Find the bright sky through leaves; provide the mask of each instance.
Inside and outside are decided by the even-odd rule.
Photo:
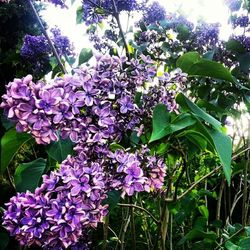
[[[160,3],[166,7],[167,11],[172,12],[180,11],[180,12],[187,16],[189,20],[195,23],[198,19],[203,19],[208,22],[217,22],[221,23],[221,33],[220,35],[222,39],[227,39],[230,34],[230,28],[227,23],[229,15],[230,14],[228,8],[224,4],[224,0],[165,0],[159,0]],[[50,27],[58,26],[62,31],[66,35],[73,41],[77,51],[84,47],[88,47],[88,38],[85,33],[85,30],[83,24],[79,25],[76,25],[76,8],[81,5],[81,0],[77,0],[71,8],[67,9],[61,9],[49,4],[48,8],[42,13],[43,16],[48,23]],[[70,6],[70,2],[68,5]]]

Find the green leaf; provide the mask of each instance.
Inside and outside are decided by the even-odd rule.
[[[210,77],[231,82],[235,82],[229,70],[227,69],[221,64],[217,62],[201,58],[199,54],[196,52],[188,52],[180,57],[177,61],[177,67],[181,68],[184,72],[188,73],[189,76],[197,76]]]
[[[223,167],[224,173],[227,180],[230,185],[231,177],[231,168],[232,148],[232,143],[230,137],[226,135],[221,132],[214,130],[209,129],[210,135],[211,136],[217,152]]]
[[[164,137],[164,130],[170,120],[170,116],[168,110],[167,112],[167,107],[163,104],[159,104],[154,108],[153,115],[153,131],[150,140],[150,142],[157,140],[163,137]]]
[[[179,24],[177,27],[177,33],[178,31],[177,39],[181,40],[182,41],[186,40],[188,39],[190,35],[190,31],[188,27],[187,26],[183,24]]]
[[[57,161],[59,163],[60,163],[64,160],[65,160],[67,156],[73,154],[73,148],[75,144],[69,139],[66,139],[64,140],[60,138],[57,142],[53,142],[48,146],[46,151],[50,157]]]
[[[93,53],[91,49],[87,48],[83,48],[80,53],[79,57],[79,61],[78,65],[80,65],[84,63],[89,61],[89,60],[93,55]]]
[[[239,245],[242,249],[247,250],[249,250],[250,248],[250,237],[245,237],[247,238],[242,239],[239,241]]]
[[[188,111],[190,111],[203,120],[211,125],[216,129],[220,131],[221,131],[222,127],[220,122],[210,115],[204,111],[191,101],[184,95],[181,93],[179,93],[176,98],[177,103],[185,110]]]
[[[208,208],[204,205],[202,205],[198,207],[199,211],[203,217],[205,217],[207,220],[209,216],[209,213]]]
[[[236,245],[230,241],[227,241],[225,244],[226,249],[231,250],[244,250],[242,248]]]
[[[27,163],[20,164],[17,168],[14,175],[14,180],[17,192],[24,192],[28,190],[32,192],[38,187],[40,180],[41,177],[46,167],[46,160],[41,158],[37,159],[37,160]]]
[[[207,138],[202,134],[192,129],[193,130],[186,130],[179,134],[178,137],[180,137],[185,136],[185,137],[199,148],[203,150],[205,150],[207,146]]]
[[[205,54],[204,53],[202,57],[205,59],[212,61],[215,53],[215,49],[211,50],[207,52]]]
[[[202,124],[197,117],[197,122],[193,128],[192,126],[192,130],[195,130],[201,134],[205,137],[208,143],[208,148],[211,152],[215,152],[217,153],[221,163],[222,164],[224,173],[226,178],[228,182],[228,184],[230,184],[231,176],[231,167],[232,147],[232,143],[230,137],[226,135],[222,132],[214,129],[212,129]]]
[[[168,135],[183,129],[192,125],[197,121],[188,113],[183,113],[176,117],[173,121],[169,123],[169,121],[164,124],[163,120],[161,123],[157,122],[154,123],[154,115],[153,118],[153,132],[152,134],[149,142],[152,142],[160,139]],[[159,116],[157,120],[163,119],[163,117],[160,118],[160,114],[158,114]],[[165,109],[165,111],[169,116],[169,114]]]
[[[1,232],[0,235],[0,250],[3,250],[7,248],[9,241],[9,237],[7,233],[3,232]]]
[[[0,172],[3,173],[4,173],[6,169],[23,144],[27,143],[28,141],[32,139],[32,138],[29,134],[23,133],[17,133],[14,127],[5,133],[1,140],[1,167]]]
[[[238,60],[240,64],[240,69],[246,73],[248,73],[250,66],[250,53],[246,53],[244,54],[243,54],[239,56],[238,55]]]
[[[183,71],[188,73],[190,70],[193,64],[197,63],[201,60],[200,56],[198,52],[189,52],[187,53],[186,53],[180,57],[177,61],[177,67],[181,68],[182,70]]]
[[[181,245],[185,243],[187,240],[191,240],[192,242],[192,240],[207,239],[214,241],[216,240],[217,236],[215,232],[205,232],[201,230],[195,229],[193,229],[185,235],[177,244],[177,245]]]
[[[238,53],[245,53],[245,49],[243,45],[242,46],[241,42],[238,41],[233,39],[231,39],[227,42],[226,43],[226,49],[232,52],[237,54]]]
[[[79,6],[76,11],[76,24],[80,24],[83,23],[83,10],[82,6]]]
[[[114,143],[110,144],[110,145],[109,149],[113,152],[115,152],[117,150],[125,150],[125,148],[121,145],[117,143]]]
[[[113,210],[117,205],[117,204],[120,200],[121,196],[121,192],[116,190],[111,190],[113,191],[109,191],[107,195],[108,195],[108,198],[105,199],[103,203],[104,204],[108,204],[109,206],[109,211]]]

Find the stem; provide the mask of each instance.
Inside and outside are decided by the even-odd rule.
[[[135,229],[134,214],[134,208],[135,207],[131,206],[129,208],[131,220],[131,234],[132,238],[131,236],[132,240],[131,238],[132,242],[132,250],[136,250],[136,236]],[[132,205],[133,205],[133,201],[132,197],[129,197],[130,203]]]
[[[130,59],[130,55],[127,43],[123,32],[121,24],[119,15],[115,1],[116,0],[112,0],[113,5],[114,9],[114,13],[113,14],[117,22],[119,30],[120,35],[123,41],[126,52],[126,57],[127,55],[129,62],[131,58]]]
[[[68,73],[67,72],[63,65],[59,56],[56,49],[51,40],[41,20],[40,16],[39,16],[37,11],[32,1],[33,0],[28,0],[29,3],[31,8],[34,13],[37,20],[40,26],[42,32],[46,38],[58,63],[59,66],[64,74]]]
[[[183,165],[180,175],[179,175],[175,185],[175,189],[174,198],[173,197],[174,201],[176,201],[178,192],[178,187],[181,180],[183,176],[186,171],[187,167],[185,156],[183,156]]]
[[[247,151],[245,154],[246,161],[243,172],[243,193],[242,210],[242,225],[245,226],[246,226],[247,221],[248,203],[247,205],[248,191],[248,171],[250,160],[249,162],[250,155],[250,151]],[[248,129],[248,135],[247,141],[246,143],[248,147],[249,145],[250,141],[250,132]],[[248,125],[250,125],[250,120],[248,120]],[[248,127],[249,129],[249,126]]]
[[[6,171],[8,180],[10,184],[14,191],[15,190],[16,192],[16,188],[14,183],[11,177],[11,175],[8,167],[7,166]]]
[[[107,241],[108,237],[109,221],[109,215],[108,215],[104,218],[103,229],[103,245],[102,249],[105,250],[107,249]]]
[[[170,233],[169,242],[169,249],[172,250],[173,250],[173,224],[172,226],[173,222],[173,216],[171,213],[170,218],[170,230],[169,235]]]
[[[119,206],[128,207],[136,208],[143,211],[147,214],[153,219],[155,223],[159,223],[159,222],[149,211],[142,207],[132,204],[125,204],[120,203],[116,204]]]
[[[200,183],[217,172],[221,169],[222,166],[219,166],[204,176],[196,182],[186,190],[186,191],[176,198],[176,201],[180,200],[182,198],[191,191]],[[248,147],[232,157],[232,160],[235,160],[239,156],[247,151],[249,151],[250,149],[250,147]],[[173,202],[175,200],[171,198],[166,198],[165,200],[169,202]]]
[[[220,218],[221,205],[222,197],[224,189],[225,183],[225,179],[223,178],[221,182],[219,194],[218,199],[216,211],[216,220],[219,220]],[[216,229],[217,236],[219,236],[219,229]]]
[[[225,243],[233,238],[245,230],[245,228],[243,227],[231,236],[225,240],[220,244],[219,245],[219,246],[214,249],[216,250],[223,248],[222,247]]]
[[[220,166],[216,168],[204,176],[199,180],[196,182],[186,190],[186,191],[176,198],[176,201],[180,200],[182,198],[191,191],[200,183],[204,180],[206,179],[215,173],[222,168],[220,167],[222,166]],[[175,199],[170,198],[172,199],[167,198],[166,201],[171,202],[175,201],[173,200]]]
[[[125,224],[122,231],[121,242],[121,250],[124,250],[124,241],[127,229],[130,222],[130,215],[129,215]]]

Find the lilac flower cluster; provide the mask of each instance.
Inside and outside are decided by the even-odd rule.
[[[157,105],[157,103],[162,103],[166,105],[168,111],[171,112],[177,112],[178,108],[175,100],[176,90],[179,90],[184,89],[184,84],[186,83],[187,79],[187,75],[186,73],[182,73],[180,69],[176,69],[176,70],[171,72],[170,74],[166,73],[158,79],[157,88],[154,87],[156,86],[150,86],[148,90],[145,94],[142,95],[142,105],[144,110],[147,110],[147,117],[151,116],[152,109],[150,107]],[[175,89],[171,89],[172,86],[175,86]]]
[[[237,11],[241,8],[241,2],[243,1],[239,0],[225,0],[225,3],[232,12]]]
[[[36,71],[43,71],[44,68],[48,65],[49,65],[49,60],[50,56],[52,53],[52,51],[48,43],[46,38],[43,35],[39,36],[25,35],[23,45],[20,51],[20,54],[22,58],[32,65],[32,68]],[[57,28],[53,28],[55,29],[51,29],[52,35],[51,39],[58,52],[60,56],[70,56],[74,55],[74,49],[72,44],[67,36],[62,35],[60,30]]]
[[[136,59],[132,60],[127,70],[123,70],[123,64],[127,60],[108,56],[98,56],[96,66],[91,68],[83,67],[77,70],[75,75],[55,79],[52,84],[46,84],[39,82],[36,84],[32,82],[32,77],[28,76],[22,79],[16,79],[7,85],[7,92],[3,97],[3,101],[0,107],[4,108],[7,117],[17,122],[16,126],[18,131],[31,133],[38,143],[47,144],[58,139],[57,132],[59,130],[63,138],[69,137],[72,141],[77,142],[81,139],[91,143],[99,142],[104,144],[108,140],[113,140],[121,137],[125,131],[134,129],[140,123],[139,109],[133,102],[137,86],[141,86],[146,80],[150,81],[156,72],[152,61],[145,59],[140,61]]]
[[[163,186],[164,182],[164,178],[166,173],[166,166],[162,160],[163,159],[158,159],[154,156],[149,156],[149,148],[143,147],[142,149],[133,153],[124,152],[123,150],[118,150],[114,153],[110,155],[113,160],[112,163],[117,165],[116,170],[112,173],[111,182],[111,187],[122,191],[122,198],[126,195],[131,196],[136,192],[141,192],[145,191],[148,192],[160,190]]]
[[[195,30],[195,42],[198,47],[213,47],[218,43],[219,37],[219,25],[218,23],[210,24],[204,23],[202,23],[198,25]]]
[[[249,23],[249,17],[247,16],[241,16],[239,17],[233,18],[232,20],[232,24],[234,28],[238,26],[243,28],[248,27]]]
[[[54,44],[57,49],[59,56],[69,56],[69,57],[74,55],[74,49],[73,45],[70,41],[68,37],[63,35],[62,34],[60,29],[56,27],[51,29],[51,33],[53,34],[52,40]]]
[[[43,1],[52,3],[53,4],[56,6],[58,6],[62,8],[66,8],[67,7],[66,4],[66,0],[43,0]]]
[[[103,169],[99,162],[90,162],[82,150],[77,157],[69,156],[61,165],[60,169],[47,175],[43,175],[43,184],[36,189],[34,193],[29,192],[18,194],[10,199],[10,203],[6,203],[8,207],[3,217],[3,224],[10,233],[23,245],[27,246],[36,245],[47,248],[56,249],[64,249],[71,246],[76,247],[75,243],[84,238],[88,228],[95,228],[107,213],[107,205],[101,205],[102,201],[106,198],[105,190],[106,181]]]
[[[93,0],[91,1],[87,0],[83,0],[83,19],[87,26],[88,25],[101,22],[101,21],[109,15],[117,15],[116,10],[119,14],[122,11],[133,11],[141,9],[144,4],[142,0],[141,4],[138,0]]]
[[[22,58],[23,58],[33,66],[35,70],[39,70],[43,68],[46,64],[49,64],[49,55],[51,51],[50,47],[45,37],[43,36],[37,36],[25,35],[23,45],[20,51],[20,54]]]
[[[146,8],[145,9],[142,20],[146,25],[153,24],[155,23],[166,19],[166,11],[164,7],[162,6],[157,2],[154,2],[151,4]]]

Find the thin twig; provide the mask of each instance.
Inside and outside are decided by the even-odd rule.
[[[116,4],[115,0],[112,0],[113,5],[114,9],[114,13],[113,14],[117,22],[120,34],[123,41],[126,52],[126,56],[128,57],[128,60],[130,60],[130,55],[127,43],[125,37],[124,33],[123,32],[121,24],[119,15]]]
[[[154,222],[158,224],[159,222],[149,211],[142,207],[132,204],[127,204],[119,203],[116,205],[126,207],[132,207],[143,211],[149,215],[154,221]]]
[[[221,249],[221,248],[225,243],[233,238],[245,230],[245,228],[243,227],[235,233],[233,235],[226,239],[220,244],[219,245],[219,246],[214,249],[216,250]]]
[[[223,166],[218,166],[218,167],[214,169],[210,172],[204,176],[188,188],[186,191],[176,198],[176,201],[180,200],[182,198],[191,191],[200,183],[212,175],[219,171],[222,167]],[[248,147],[232,157],[232,160],[234,160],[239,156],[249,150],[250,150],[250,147]],[[169,202],[173,202],[175,200],[171,198],[166,198],[165,200]]]
[[[204,176],[196,182],[186,190],[186,191],[176,198],[176,201],[181,199],[182,198],[191,191],[200,183],[204,180],[209,177],[215,173],[222,168],[220,167],[222,166],[219,166]],[[173,202],[175,200],[171,198],[166,198],[165,200],[169,202]]]
[[[131,220],[130,224],[131,226],[131,242],[132,242],[131,246],[132,250],[136,250],[136,233],[135,228],[134,213],[134,208],[135,207],[131,206],[129,208]],[[131,205],[135,205],[133,203],[133,201],[132,197],[129,197],[129,201]]]
[[[7,177],[11,186],[15,191],[16,189],[15,184],[14,183],[11,177],[11,176],[8,166],[6,169]]]
[[[46,38],[58,63],[59,66],[64,74],[68,73],[67,72],[65,68],[62,63],[57,51],[50,38],[41,20],[40,16],[39,16],[37,11],[32,1],[32,0],[27,1],[29,2],[31,8],[34,13],[37,20],[40,26],[42,32]]]

